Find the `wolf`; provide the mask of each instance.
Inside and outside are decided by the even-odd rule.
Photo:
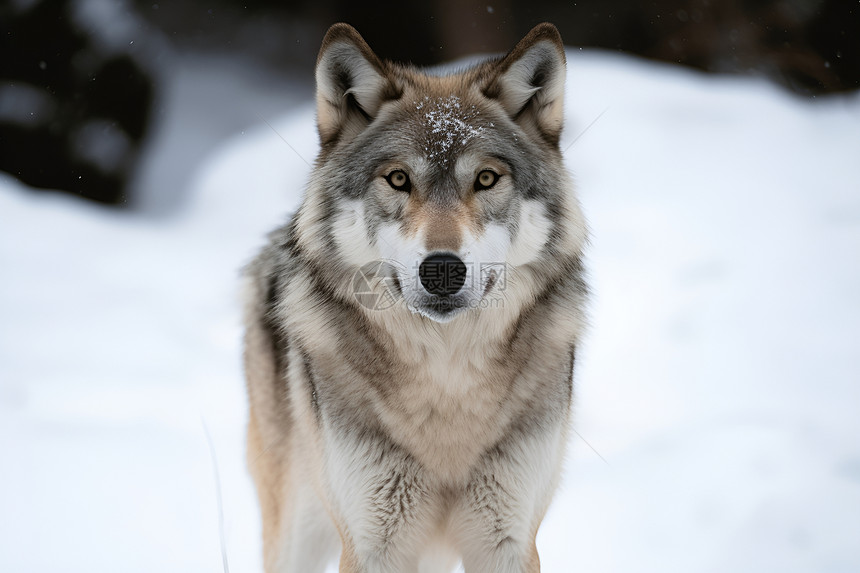
[[[316,66],[316,107],[320,149],[300,207],[245,269],[245,366],[249,404],[246,458],[258,493],[262,519],[264,566],[267,573],[319,573],[339,555],[340,573],[449,572],[459,561],[468,573],[539,572],[535,536],[558,482],[569,426],[575,353],[584,328],[587,291],[582,258],[588,230],[560,151],[566,62],[562,41],[554,25],[544,23],[531,30],[509,53],[451,72],[430,72],[380,59],[351,25],[335,23],[324,37]]]

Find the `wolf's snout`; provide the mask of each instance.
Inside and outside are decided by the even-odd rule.
[[[449,296],[458,293],[465,283],[467,271],[465,263],[459,258],[450,254],[436,254],[427,257],[420,265],[418,271],[421,284],[431,294],[439,296]]]

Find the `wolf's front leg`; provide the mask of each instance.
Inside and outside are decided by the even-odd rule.
[[[340,435],[326,456],[326,472],[334,517],[341,535],[342,551],[340,566],[340,573],[407,573],[416,571],[421,550],[442,519],[438,493],[428,482],[421,467],[412,457],[381,435],[373,436],[353,434],[350,438]]]
[[[486,454],[474,472],[456,507],[451,523],[463,555],[463,564],[467,573],[537,573],[541,570],[535,543],[535,537],[558,481],[563,455],[566,421],[548,424],[536,423],[515,431],[502,443]]]

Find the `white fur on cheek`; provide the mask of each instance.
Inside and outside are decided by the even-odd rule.
[[[502,264],[506,262],[505,254],[510,243],[510,234],[505,227],[494,224],[488,224],[481,236],[475,237],[468,232],[463,241],[466,248],[463,254],[464,262],[471,263],[479,271],[482,266]]]
[[[359,201],[350,201],[345,203],[337,217],[332,228],[333,235],[340,252],[349,263],[361,266],[379,258],[380,254],[378,250],[373,248],[369,241],[364,216],[364,204]]]
[[[400,224],[384,224],[379,227],[377,234],[377,244],[381,259],[395,262],[398,270],[400,282],[405,285],[412,285],[413,279],[417,274],[418,265],[427,253],[423,247],[423,240],[417,237],[409,238],[403,236],[400,232]]]
[[[462,258],[467,267],[467,283],[472,290],[474,299],[482,298],[489,275],[490,270],[506,263],[505,255],[510,243],[510,236],[508,230],[500,225],[491,224],[486,226],[482,235],[476,237],[467,232],[464,240],[465,250],[462,254]]]
[[[552,223],[546,216],[543,204],[537,201],[525,201],[521,206],[520,218],[517,232],[508,254],[508,263],[514,266],[519,266],[527,264],[535,260],[549,239]]]

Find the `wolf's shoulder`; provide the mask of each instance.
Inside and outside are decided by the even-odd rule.
[[[242,270],[242,275],[256,285],[258,289],[265,292],[274,289],[278,290],[286,284],[298,265],[299,254],[296,244],[295,215],[291,215],[287,221],[270,232],[264,245],[253,258]]]

